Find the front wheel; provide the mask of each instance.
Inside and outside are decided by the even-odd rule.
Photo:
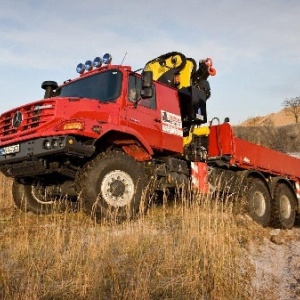
[[[271,213],[271,197],[269,191],[267,187],[262,180],[256,178],[248,179],[247,188],[246,200],[248,213],[253,220],[265,227],[269,225]]]
[[[27,182],[22,182],[21,180],[15,179],[13,183],[12,190],[13,199],[17,207],[21,210],[27,212],[32,212],[38,214],[48,214],[57,211],[65,210],[65,200],[59,201],[51,194],[49,190],[49,186],[45,185],[42,181],[38,180],[33,181],[29,183]]]
[[[143,196],[147,195],[147,178],[145,170],[142,163],[138,162],[131,157],[120,151],[108,151],[101,154],[92,161],[88,163],[84,169],[80,173],[76,181],[77,189],[81,197],[84,209],[90,214],[98,219],[104,217],[109,219],[114,218],[121,219],[134,217],[140,210],[144,211],[147,206],[147,201],[142,201]]]

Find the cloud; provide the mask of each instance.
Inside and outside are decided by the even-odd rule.
[[[293,0],[288,1],[280,0],[251,1],[241,0],[201,1],[196,0],[184,1],[163,1],[159,0],[145,1],[135,0],[127,1],[66,0],[58,2],[53,0],[44,1],[32,0],[2,0],[1,4],[0,17],[0,69],[9,71],[0,73],[0,81],[5,88],[2,93],[8,99],[21,97],[17,89],[11,89],[13,74],[22,70],[24,76],[28,90],[28,98],[36,93],[35,88],[29,86],[51,76],[62,80],[73,75],[76,64],[111,51],[114,63],[120,63],[127,52],[124,64],[131,64],[134,69],[138,69],[151,59],[166,52],[179,51],[198,60],[208,56],[212,57],[218,72],[217,77],[211,79],[213,93],[217,98],[211,107],[227,115],[232,111],[224,103],[233,102],[239,107],[243,102],[245,111],[240,113],[238,117],[249,112],[257,113],[249,104],[255,103],[264,112],[276,108],[264,103],[277,96],[277,109],[282,98],[299,92],[297,81],[300,75],[300,57],[298,53],[300,46],[300,27],[295,25],[299,23],[300,7],[299,1]]]

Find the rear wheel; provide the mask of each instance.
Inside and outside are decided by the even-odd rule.
[[[256,178],[248,179],[248,187],[246,196],[247,204],[247,209],[248,213],[252,219],[263,226],[268,226],[270,221],[271,211],[271,197],[268,188],[262,180]]]
[[[142,163],[138,162],[131,157],[120,151],[108,151],[101,154],[88,164],[80,173],[76,181],[77,190],[80,194],[84,209],[90,214],[97,219],[103,217],[111,219],[114,218],[118,219],[131,218],[135,216],[140,210],[144,211],[148,205],[146,197],[148,183],[146,173]],[[145,196],[145,202],[142,201],[143,195]]]
[[[42,181],[38,180],[33,181],[30,183],[23,183],[21,180],[15,179],[13,183],[12,192],[13,190],[13,199],[17,207],[22,210],[26,212],[32,212],[38,214],[48,214],[54,211],[58,211],[65,210],[66,205],[65,204],[66,200],[58,201],[50,192],[50,186],[45,185]]]
[[[273,226],[285,229],[289,229],[292,228],[295,222],[296,214],[296,198],[294,194],[290,188],[285,184],[281,183],[276,186],[274,194],[274,200],[272,203],[272,216],[271,218]]]

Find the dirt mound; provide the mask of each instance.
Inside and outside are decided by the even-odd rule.
[[[283,126],[292,124],[296,124],[295,117],[290,109],[285,108],[276,113],[272,113],[265,116],[259,116],[251,118],[248,119],[240,124],[238,125],[241,126]]]
[[[251,118],[233,127],[235,135],[238,137],[260,145],[293,155],[299,157],[300,149],[300,123],[296,121],[297,113],[291,109],[293,108],[284,108],[278,112],[269,114],[265,116],[259,116]],[[300,118],[299,114],[297,118]]]

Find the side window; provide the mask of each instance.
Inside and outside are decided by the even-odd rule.
[[[130,75],[129,78],[128,95],[128,99],[130,102],[134,102],[140,98],[140,97],[141,79],[138,77]]]
[[[139,105],[152,109],[156,109],[156,100],[155,87],[156,86],[152,85],[153,93],[153,97],[149,98],[144,98],[146,99],[141,98],[141,79],[142,78],[131,75],[129,77],[128,96],[128,100],[131,102],[136,102],[134,101],[138,100],[138,105]]]

